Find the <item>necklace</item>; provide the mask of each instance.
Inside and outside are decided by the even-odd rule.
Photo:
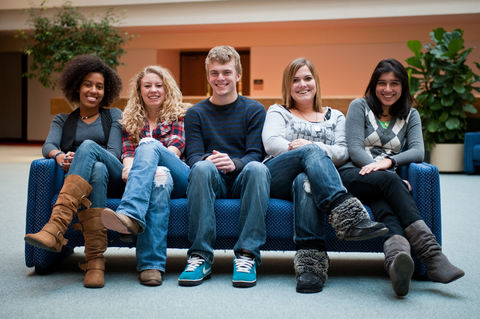
[[[85,120],[91,118],[99,113],[99,109],[96,113],[90,116],[84,116],[86,117],[79,115],[79,117],[83,120]]]
[[[306,118],[300,111],[298,108],[295,108],[302,117],[307,121],[311,123],[311,121]],[[315,132],[319,132],[321,130],[319,125],[317,124],[315,124],[314,127]],[[315,112],[316,118],[315,122],[318,123],[318,112]]]

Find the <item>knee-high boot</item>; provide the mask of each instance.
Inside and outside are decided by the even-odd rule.
[[[410,245],[407,239],[400,235],[393,235],[385,241],[384,246],[385,261],[384,262],[385,269],[390,277],[394,291],[397,296],[403,296],[407,295],[414,270],[414,263],[410,255]]]
[[[417,256],[426,266],[429,279],[435,282],[448,283],[458,279],[464,276],[464,271],[451,264],[446,256],[442,253],[442,249],[430,229],[423,220],[418,220],[404,229],[405,236],[409,241],[413,249]]]
[[[85,241],[85,246],[86,264],[79,264],[80,268],[85,271],[84,286],[88,288],[102,288],[104,284],[105,261],[104,254],[107,248],[108,243],[107,238],[107,230],[103,224],[100,217],[103,208],[92,208],[79,212],[78,216]],[[75,228],[80,229],[77,225]]]
[[[40,232],[33,234],[27,234],[24,239],[29,244],[36,247],[42,248],[49,251],[59,252],[68,241],[63,236],[68,226],[77,212],[79,208],[83,205],[90,208],[90,202],[87,198],[91,192],[92,188],[88,182],[78,175],[68,175],[65,179],[64,183],[57,200],[53,208],[49,222],[44,226]]]

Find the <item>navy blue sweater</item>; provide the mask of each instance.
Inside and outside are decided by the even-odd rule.
[[[265,118],[266,111],[262,104],[258,102],[242,96],[238,96],[236,100],[231,104],[219,106],[212,103],[207,99],[200,102],[188,109],[185,119],[186,143],[187,164],[191,167],[198,161],[203,160],[207,157],[212,154],[214,150],[228,154],[231,159],[235,163],[236,169],[232,174],[237,174],[242,170],[245,165],[251,161],[261,161],[264,156],[264,150],[261,135]]]

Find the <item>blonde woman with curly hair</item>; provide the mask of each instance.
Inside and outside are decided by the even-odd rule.
[[[166,244],[170,207],[170,198],[186,197],[186,191],[190,169],[181,159],[185,146],[184,116],[189,104],[182,103],[182,95],[171,73],[165,68],[158,66],[149,66],[133,78],[131,96],[123,113],[122,150],[122,158],[124,166],[122,177],[127,183],[121,203],[116,212],[109,209],[103,210],[101,217],[106,228],[116,231],[128,238],[132,234],[138,234],[136,249],[137,268],[140,272],[140,284],[154,286],[162,285],[161,272],[165,272],[166,254]]]

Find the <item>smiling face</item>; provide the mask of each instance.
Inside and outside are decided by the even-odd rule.
[[[104,78],[102,74],[95,72],[91,72],[84,78],[77,92],[79,93],[80,105],[78,105],[82,108],[86,108],[91,109],[99,108],[99,105],[102,100],[104,96]]]
[[[303,104],[313,105],[314,100],[316,92],[316,83],[314,78],[308,66],[304,65],[297,70],[294,77],[290,92],[292,98],[295,102],[295,106],[305,105]]]
[[[401,97],[402,91],[402,84],[400,80],[396,77],[393,71],[389,71],[391,72],[384,73],[380,76],[377,82],[376,87],[376,95],[381,104],[383,108],[391,107]]]
[[[153,112],[152,114],[156,114],[156,110],[162,105],[165,99],[165,90],[162,79],[155,73],[147,73],[142,77],[140,85],[141,95],[146,107],[148,113]]]
[[[233,59],[229,63],[222,64],[215,62],[208,64],[207,80],[211,86],[213,94],[211,100],[212,103],[219,105],[223,105],[231,103],[237,98],[236,83],[240,80],[241,74],[237,74],[235,67],[235,63]]]

